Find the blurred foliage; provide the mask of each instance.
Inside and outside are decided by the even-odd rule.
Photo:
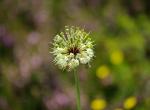
[[[0,110],[76,110],[74,87],[74,81],[73,74],[65,71],[61,71],[52,63],[53,57],[49,53],[51,46],[50,42],[52,41],[54,35],[58,32],[63,29],[65,25],[73,25],[82,27],[91,32],[91,35],[95,41],[95,57],[91,64],[91,69],[85,66],[81,66],[78,71],[80,76],[81,86],[81,99],[83,110],[127,110],[125,109],[134,110],[150,110],[150,21],[149,17],[150,11],[150,0],[23,0],[0,0]]]

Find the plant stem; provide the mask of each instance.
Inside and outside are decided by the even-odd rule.
[[[80,87],[78,75],[76,70],[74,70],[75,83],[76,89],[76,100],[77,106],[77,110],[81,110],[80,96]]]

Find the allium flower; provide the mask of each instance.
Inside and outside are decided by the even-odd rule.
[[[94,55],[93,48],[93,42],[90,37],[89,34],[84,31],[84,29],[81,29],[77,27],[71,26],[72,27],[66,26],[64,32],[62,32],[54,37],[53,47],[53,51],[52,52],[55,57],[54,60],[55,64],[59,66],[60,69],[66,69],[70,71],[71,70],[77,67],[81,62],[81,64],[85,64],[89,63],[91,59],[92,59]]]

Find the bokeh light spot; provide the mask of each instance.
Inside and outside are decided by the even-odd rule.
[[[122,63],[124,59],[124,56],[122,52],[120,51],[115,51],[111,53],[110,58],[111,63],[115,65],[118,65]]]
[[[92,110],[104,110],[102,109],[106,108],[107,103],[106,102],[104,99],[95,99],[91,102],[91,106]]]
[[[137,98],[133,96],[128,98],[124,101],[124,108],[127,109],[132,109],[134,106],[135,108],[135,106],[137,103]]]
[[[110,72],[109,68],[105,65],[100,66],[97,70],[96,73],[96,74],[98,78],[103,79],[109,76]]]

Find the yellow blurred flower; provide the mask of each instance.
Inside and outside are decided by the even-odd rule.
[[[110,72],[109,68],[105,65],[103,65],[99,67],[96,72],[97,77],[100,77],[98,78],[103,79],[109,76]]]
[[[116,108],[113,110],[124,110],[121,108]]]
[[[110,56],[110,60],[112,63],[113,64],[117,65],[122,63],[124,58],[124,56],[122,52],[120,51],[116,51],[112,52],[112,54]]]
[[[106,108],[107,102],[103,99],[96,99],[91,102],[91,106],[92,110],[104,110],[102,109]]]
[[[137,98],[133,96],[131,97],[130,97],[125,100],[123,105],[125,109],[132,109],[134,106],[135,108],[135,106],[137,103]]]

